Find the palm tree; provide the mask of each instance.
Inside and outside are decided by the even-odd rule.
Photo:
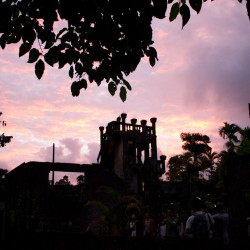
[[[242,129],[239,125],[232,123],[232,124],[225,122],[224,121],[224,126],[222,126],[219,130],[219,134],[223,139],[227,139],[228,140],[225,144],[226,147],[228,151],[234,152],[238,146],[240,142],[240,139],[237,137],[242,133]]]
[[[240,144],[237,150],[237,154],[242,155],[246,154],[250,154],[250,128],[248,127],[247,127],[240,131],[241,136],[240,140]]]
[[[214,197],[220,200],[222,200],[226,198],[227,194],[227,169],[228,165],[232,160],[235,156],[237,156],[236,152],[223,150],[217,155],[219,156],[216,169],[214,171],[211,175],[209,181],[210,181],[210,185],[212,185],[214,189]]]
[[[170,158],[167,165],[169,170],[167,173],[169,181],[183,181],[185,178],[198,177],[198,172],[206,170],[208,168],[212,169],[213,163],[210,163],[210,157],[213,157],[209,154],[212,154],[211,147],[207,144],[210,143],[210,139],[207,135],[203,135],[199,133],[181,133],[180,137],[184,143],[182,146],[183,149],[187,151],[181,155],[177,155]],[[215,153],[213,154],[215,158]]]
[[[203,165],[202,169],[207,172],[209,176],[215,171],[218,164],[218,162],[220,158],[220,156],[217,152],[210,150],[210,151],[204,154],[202,160]]]
[[[187,151],[183,155],[183,159],[185,159],[186,170],[187,176],[187,181],[189,197],[189,202],[188,206],[191,206],[191,200],[192,196],[197,194],[201,195],[204,189],[206,180],[205,180],[199,176],[199,172],[204,170],[208,164],[204,163],[207,162],[206,154],[210,153],[212,148],[208,145],[210,142],[210,138],[206,135],[198,133],[181,133],[180,137],[184,143],[182,146],[182,148]]]
[[[202,159],[204,155],[205,154],[211,151],[211,147],[207,144],[210,143],[210,139],[207,135],[203,135],[199,133],[181,133],[180,137],[184,143],[182,146],[182,148],[190,153],[188,156],[190,157],[189,162],[191,163],[190,165],[194,169],[192,169],[197,175],[199,170],[203,170],[202,167]]]

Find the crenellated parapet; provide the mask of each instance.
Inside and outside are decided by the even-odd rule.
[[[127,181],[127,183],[132,187],[129,189],[135,189],[135,186],[144,186],[144,178],[150,173],[143,173],[146,171],[153,171],[159,178],[165,171],[165,164],[166,156],[160,156],[160,159],[157,158],[157,145],[156,126],[157,118],[151,118],[149,123],[144,119],[138,122],[136,118],[133,118],[127,123],[127,114],[123,113],[115,120],[109,123],[105,128],[100,126],[100,152],[97,159],[101,164],[101,165],[110,169],[116,173],[121,178]]]
[[[151,123],[151,126],[148,126],[146,120],[141,120],[140,124],[137,124],[137,119],[133,118],[134,119],[131,119],[130,123],[126,122],[127,114],[123,113],[122,112],[121,116],[116,119],[116,121],[113,121],[107,124],[105,134],[107,137],[110,133],[119,132],[130,132],[143,133],[149,135],[155,135],[156,133],[156,123],[157,119],[156,118],[152,118],[150,119]]]

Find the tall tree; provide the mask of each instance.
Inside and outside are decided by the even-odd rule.
[[[215,170],[211,175],[209,180],[210,182],[210,184],[214,190],[213,196],[219,200],[226,200],[227,194],[227,169],[228,165],[235,156],[238,155],[235,153],[237,152],[224,150],[219,153],[219,160],[217,164],[217,166]]]
[[[109,93],[113,96],[118,88],[120,97],[125,102],[127,90],[131,90],[131,85],[124,79],[135,70],[143,57],[147,57],[151,66],[154,66],[158,59],[156,50],[153,46],[152,23],[153,18],[165,19],[168,4],[171,9],[168,17],[171,22],[181,15],[183,28],[188,22],[193,9],[198,14],[201,10],[202,6],[207,0],[136,0],[99,0],[87,1],[81,0],[77,1],[63,0],[0,0],[0,45],[3,50],[8,44],[19,43],[19,57],[28,53],[28,63],[35,63],[35,73],[38,79],[42,77],[45,69],[45,65],[63,67],[67,65],[69,69],[69,76],[72,80],[71,91],[73,96],[78,96],[81,89],[86,89],[89,83],[96,82],[98,86],[104,81],[106,81]],[[240,2],[246,2],[247,10],[250,14],[250,1],[236,0]]]
[[[211,185],[215,186],[214,187],[214,196],[219,196],[219,200],[220,199],[224,200],[227,195],[227,169],[228,165],[232,160],[235,157],[240,154],[250,154],[250,145],[249,141],[250,137],[250,131],[248,127],[242,129],[238,124],[224,122],[224,126],[219,128],[219,134],[222,138],[226,140],[225,147],[226,145],[226,150],[221,151],[219,154],[219,161],[217,162],[217,166],[214,172],[211,174],[210,179]]]
[[[204,170],[204,166],[203,164],[202,157],[207,153],[211,151],[211,147],[208,144],[210,143],[210,139],[207,135],[203,135],[199,133],[181,133],[180,137],[184,143],[182,146],[183,149],[191,153],[190,157],[191,157],[193,162],[192,163],[193,169],[196,173],[197,176],[199,170]]]
[[[219,130],[219,134],[222,138],[227,140],[227,143],[226,141],[225,145],[228,151],[234,152],[237,148],[239,146],[240,140],[239,138],[241,133],[242,133],[242,128],[238,125],[237,124],[224,122],[224,126],[220,127]]]
[[[207,135],[203,135],[199,133],[181,133],[180,137],[184,143],[182,147],[186,152],[182,153],[184,154],[174,156],[170,158],[167,165],[169,170],[167,174],[169,180],[174,181],[178,181],[183,180],[192,176],[194,177],[198,177],[198,172],[203,171],[209,168],[211,169],[214,164],[210,162],[212,155],[211,147],[207,144],[210,143],[210,139]]]
[[[187,186],[188,198],[188,206],[191,206],[191,201],[192,197],[196,195],[201,196],[204,198],[208,192],[208,188],[207,181],[203,176],[199,176],[199,171],[203,171],[212,166],[208,163],[209,159],[208,155],[212,152],[211,148],[208,144],[210,143],[210,139],[207,135],[203,135],[199,133],[181,133],[180,136],[183,142],[182,148],[186,151],[181,155],[177,155],[170,158],[168,162],[168,169],[169,167],[168,176],[169,181],[182,181],[186,182]]]
[[[210,175],[216,170],[218,163],[220,159],[220,155],[216,152],[211,150],[207,152],[203,155],[203,162],[204,168],[205,168],[207,173],[209,174],[207,175]]]
[[[186,181],[189,177],[189,175],[194,173],[193,162],[193,158],[192,153],[188,152],[184,152],[183,154],[179,155],[172,156],[169,160],[167,164],[168,169],[169,169],[167,173],[168,179],[170,181]]]
[[[175,155],[170,158],[167,164],[168,170],[167,175],[167,179],[170,181],[183,181],[185,177],[184,176],[186,175],[186,171],[185,164],[183,160],[183,155]]]
[[[241,134],[240,143],[240,144],[237,150],[237,154],[242,155],[246,154],[250,154],[250,129],[249,127],[245,127],[247,128],[242,129],[240,133]]]

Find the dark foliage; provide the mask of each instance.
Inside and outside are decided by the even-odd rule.
[[[87,89],[88,84],[94,82],[99,86],[102,82],[106,81],[109,93],[113,96],[119,88],[119,94],[122,101],[126,101],[127,90],[131,90],[131,85],[124,79],[135,70],[143,57],[148,57],[150,65],[154,66],[158,59],[156,50],[153,46],[152,26],[151,25],[153,18],[163,19],[166,15],[167,6],[171,5],[169,20],[173,22],[180,13],[183,28],[190,19],[190,8],[199,13],[205,0],[139,0],[135,1],[129,0],[17,0],[0,0],[0,45],[3,50],[8,44],[19,43],[19,57],[28,54],[28,63],[35,63],[35,73],[38,79],[42,78],[46,65],[62,67],[67,66],[69,69],[69,76],[72,80],[71,91],[73,96],[79,96],[81,89]],[[249,13],[249,1],[246,6]]]

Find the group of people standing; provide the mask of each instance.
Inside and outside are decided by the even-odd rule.
[[[224,249],[229,249],[229,215],[225,208],[223,203],[219,202],[216,205],[216,212],[212,215],[208,212],[204,211],[204,208],[202,200],[198,198],[194,198],[192,202],[192,209],[191,214],[188,218],[186,222],[185,229],[185,236],[192,238],[211,238],[216,239],[220,241]]]
[[[140,236],[145,237],[155,237],[161,239],[163,239],[167,237],[181,237],[184,228],[182,223],[174,209],[169,208],[164,215],[164,213],[158,214],[157,218],[153,218],[150,214],[149,212],[146,212],[142,220],[140,221],[139,222],[135,214],[132,214],[131,219],[129,223],[130,235],[132,237]]]
[[[139,221],[136,216],[137,215],[133,214],[131,215],[131,219],[129,223],[129,228],[130,236],[133,237],[143,236],[144,237],[154,237],[155,235],[155,222],[153,218],[151,218],[149,212],[146,212],[142,221]]]
[[[222,244],[226,249],[229,245],[229,239],[228,230],[229,220],[229,216],[224,207],[222,203],[216,203],[216,211],[213,215],[205,211],[203,206],[203,202],[198,198],[194,198],[192,202],[192,209],[190,214],[187,218],[183,218],[178,214],[176,210],[172,208],[168,208],[165,213],[161,213],[156,217],[152,217],[149,212],[146,212],[142,220],[139,222],[135,214],[132,214],[131,219],[129,223],[130,235],[132,237],[152,237],[160,239],[187,238],[212,238],[221,239]]]

